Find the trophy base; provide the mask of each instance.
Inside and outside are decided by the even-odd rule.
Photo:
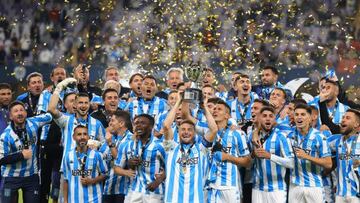
[[[187,88],[184,92],[183,100],[187,102],[194,103],[195,103],[199,104],[202,100],[202,91],[200,89],[194,88]]]

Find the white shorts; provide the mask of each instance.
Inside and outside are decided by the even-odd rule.
[[[131,198],[130,203],[162,203],[163,201],[163,195],[145,194],[137,192],[131,192]]]
[[[286,203],[287,194],[286,191],[275,191],[271,192],[256,190],[258,189],[253,189],[252,192],[252,203]]]
[[[130,203],[131,199],[131,195],[132,193],[129,188],[128,194],[127,194],[124,199],[124,203]]]
[[[335,202],[338,203],[360,203],[360,198],[358,197],[353,197],[355,196],[349,197],[336,196],[335,198]]]
[[[225,202],[234,203],[239,203],[240,201],[240,193],[238,190],[238,189],[233,188],[229,189],[219,190],[212,188],[210,188],[208,192],[208,196],[207,201],[209,203],[221,203]]]
[[[291,203],[293,202],[300,203],[305,202],[303,203],[312,202],[316,203],[318,202],[320,203],[324,201],[324,197],[323,188],[317,187],[307,187],[299,186],[292,184],[290,185],[289,196],[289,201],[287,201]]]

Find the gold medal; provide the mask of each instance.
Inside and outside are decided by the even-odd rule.
[[[185,175],[187,171],[187,169],[186,165],[182,167],[182,170]]]

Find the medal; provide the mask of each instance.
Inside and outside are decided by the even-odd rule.
[[[186,174],[187,170],[187,169],[186,165],[183,165],[182,168],[183,174]]]

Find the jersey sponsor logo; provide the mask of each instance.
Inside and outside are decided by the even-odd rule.
[[[71,172],[73,177],[74,176],[79,176],[86,177],[91,176],[92,170],[93,169],[84,170],[78,169],[73,170]]]
[[[180,156],[176,162],[177,163],[182,165],[182,164],[186,163],[186,165],[197,165],[199,161],[199,157],[197,157],[187,158],[186,161],[182,160],[182,159]]]

